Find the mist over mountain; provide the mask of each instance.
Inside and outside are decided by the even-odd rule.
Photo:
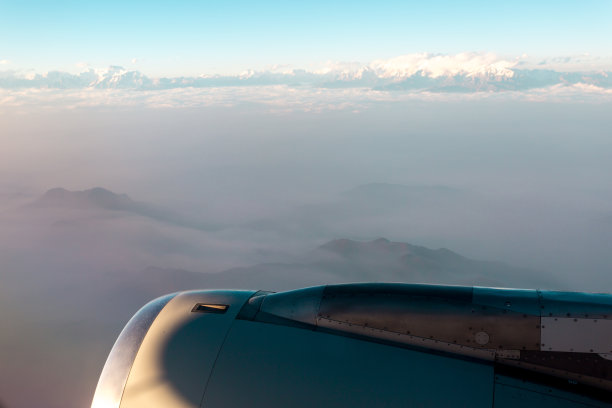
[[[533,286],[538,279],[533,277],[538,273],[528,269],[514,267],[498,262],[478,261],[466,258],[445,248],[435,250],[424,247],[379,238],[375,240],[366,242],[347,239],[338,239],[325,243],[302,257],[301,261],[296,263],[273,263],[229,270],[219,276],[222,282],[226,279],[244,284],[269,283],[268,289],[283,290],[326,283],[367,282],[371,281],[384,282],[402,282],[517,287]],[[553,288],[557,284],[550,280],[540,279],[539,284]]]
[[[358,241],[346,239],[332,240],[300,256],[299,261],[288,263],[267,263],[231,269],[215,273],[202,273],[172,268],[148,267],[139,271],[122,274],[112,273],[106,278],[96,278],[102,282],[107,281],[106,287],[109,292],[114,291],[142,301],[174,291],[202,288],[237,288],[241,289],[286,290],[315,285],[370,281],[451,284],[526,287],[532,287],[534,271],[511,266],[496,262],[487,262],[468,259],[447,249],[432,249],[380,238],[372,241]],[[554,288],[556,284],[549,280],[540,287]],[[113,297],[122,298],[115,293]]]
[[[452,244],[452,229],[462,231],[463,242],[469,231],[468,226],[486,224],[507,209],[470,190],[444,185],[408,185],[388,183],[370,183],[343,190],[309,204],[288,205],[274,217],[262,217],[256,212],[250,216],[254,221],[218,229],[199,228],[197,222],[178,211],[166,211],[100,187],[79,191],[54,188],[23,206],[0,212],[0,271],[2,278],[0,289],[0,321],[10,335],[0,338],[0,354],[6,367],[21,367],[47,360],[49,369],[33,372],[0,377],[9,391],[27,378],[37,384],[30,399],[3,391],[7,400],[38,401],[37,395],[48,396],[50,407],[79,406],[88,402],[109,349],[117,334],[135,311],[150,299],[169,292],[200,288],[237,288],[281,291],[314,285],[353,282],[399,282],[563,289],[575,288],[575,281],[548,271],[535,270],[506,263],[477,260],[451,245],[432,245],[431,235],[438,234]],[[418,236],[426,231],[425,239],[411,238],[412,245],[405,240],[370,237],[383,229],[397,236]],[[70,387],[80,390],[65,398],[56,396],[55,389]],[[37,349],[38,339],[44,337],[47,341],[44,349]],[[50,375],[58,367],[63,367],[62,375]]]
[[[3,334],[0,338],[0,398],[11,407],[78,408],[89,404],[102,364],[119,331],[139,306],[161,293],[197,287],[281,290],[317,284],[362,281],[417,282],[547,288],[583,291],[610,291],[611,229],[604,220],[611,214],[612,195],[606,174],[610,174],[609,103],[594,103],[426,102],[381,103],[370,109],[316,111],[317,106],[298,96],[312,111],[272,113],[234,107],[219,109],[126,109],[122,107],[50,110],[24,108],[3,116],[2,133],[5,137],[0,165],[0,317]],[[277,106],[286,107],[268,94],[261,94]],[[209,92],[193,93],[197,100]],[[65,186],[45,193],[49,186]],[[101,89],[97,95],[115,94]]]
[[[467,198],[473,193],[453,187],[441,185],[419,185],[413,186],[397,184],[383,183],[369,183],[361,185],[355,187],[342,193],[342,198],[348,200],[352,200],[358,203],[366,202],[370,204],[386,205],[388,207],[397,207],[398,205],[413,206],[445,201],[451,201],[456,202]]]
[[[139,208],[138,204],[133,201],[125,194],[116,194],[103,188],[97,187],[82,191],[69,191],[63,188],[54,188],[49,190],[42,196],[30,205],[32,207],[44,208],[45,207],[58,207],[80,209],[94,208],[105,209],[115,211],[137,211]]]
[[[445,248],[432,249],[380,238],[372,241],[358,241],[347,239],[332,240],[302,255],[298,262],[284,263],[267,263],[246,267],[234,268],[218,273],[200,274],[183,270],[149,267],[130,277],[135,280],[120,290],[130,287],[133,291],[159,295],[168,289],[179,290],[191,287],[255,289],[279,291],[324,284],[359,282],[398,282],[486,286],[554,288],[561,284],[548,279],[537,279],[538,271],[511,266],[498,262],[472,260]]]
[[[473,217],[472,210],[486,205],[486,199],[474,192],[464,189],[441,185],[409,185],[386,183],[369,183],[357,186],[330,196],[319,202],[295,206],[284,213],[250,222],[245,227],[263,231],[280,231],[298,236],[316,236],[322,238],[337,236],[347,236],[363,239],[369,239],[380,235],[383,230],[394,239],[404,240],[423,227],[432,231],[445,221],[449,223],[457,222],[456,217],[459,213],[466,217]],[[430,216],[435,213],[435,220]]]
[[[69,242],[68,247],[44,245],[38,249],[29,249],[22,255],[32,259],[26,261],[17,251],[2,261],[2,285],[0,289],[0,319],[5,335],[0,336],[0,357],[3,362],[2,378],[3,394],[7,401],[17,400],[34,404],[44,397],[49,407],[80,406],[88,403],[107,354],[121,328],[139,307],[157,296],[176,291],[203,288],[231,288],[285,290],[314,285],[366,281],[527,286],[534,281],[527,279],[533,272],[496,263],[471,260],[446,249],[430,249],[381,238],[367,242],[344,239],[333,240],[301,255],[293,262],[275,262],[231,269],[216,273],[202,273],[178,268],[151,266],[136,270],[121,268],[115,257],[124,257],[104,239],[96,244],[104,257],[97,260],[87,258],[75,263],[80,248]],[[33,383],[31,396],[14,395],[13,390],[26,379]],[[68,202],[79,207],[92,198],[86,194]],[[55,191],[45,198],[55,204],[61,192]],[[19,370],[39,363],[44,360],[46,365],[36,370]],[[79,224],[76,228],[99,229],[99,224]],[[108,237],[116,241],[125,229],[116,231]],[[71,388],[71,393],[58,395],[55,390]],[[67,240],[55,232],[52,239]],[[136,251],[137,242],[133,241],[131,250]],[[45,338],[44,347],[40,346],[40,338]],[[126,200],[119,195],[119,203]]]
[[[49,190],[38,199],[26,206],[35,209],[47,209],[52,208],[74,210],[104,210],[121,212],[150,218],[157,221],[169,223],[188,228],[205,230],[219,228],[215,226],[206,224],[199,220],[186,217],[173,211],[162,208],[141,202],[133,201],[127,194],[117,194],[109,190],[100,187],[97,187],[86,190],[80,191],[69,191],[63,188],[54,188]]]

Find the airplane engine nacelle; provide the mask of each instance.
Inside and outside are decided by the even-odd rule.
[[[279,293],[231,290],[188,291],[165,296],[148,303],[130,320],[118,338],[106,362],[95,393],[92,408],[297,407],[517,407],[612,407],[612,295],[599,294],[408,284],[347,284],[322,286]]]

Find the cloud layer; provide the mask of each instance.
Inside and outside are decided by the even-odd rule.
[[[7,106],[39,105],[60,103],[65,107],[112,105],[134,105],[160,107],[232,106],[242,103],[257,103],[284,110],[302,109],[307,110],[326,109],[330,107],[356,109],[374,101],[392,101],[417,98],[435,99],[494,98],[499,96],[532,100],[610,100],[612,96],[612,70],[576,71],[573,62],[585,60],[572,57],[527,63],[525,58],[503,59],[492,53],[462,53],[454,55],[440,55],[420,53],[373,61],[369,64],[351,63],[328,63],[307,69],[300,69],[284,66],[274,66],[261,71],[246,71],[238,75],[203,75],[196,77],[171,77],[153,78],[137,71],[130,71],[116,65],[102,70],[88,69],[79,73],[53,71],[43,74],[0,71],[0,105]],[[567,67],[566,71],[553,68],[552,64],[559,68]]]
[[[41,88],[68,89],[124,89],[155,90],[191,87],[198,88],[236,86],[252,86],[273,85],[308,86],[323,88],[346,87],[363,87],[375,89],[404,89],[448,92],[489,90],[520,90],[552,85],[584,83],[605,88],[612,88],[612,66],[609,72],[564,72],[548,68],[548,59],[541,62],[529,70],[521,59],[507,60],[490,53],[462,53],[454,55],[442,55],[419,53],[372,61],[368,64],[350,63],[329,63],[309,69],[301,69],[282,66],[276,66],[260,71],[246,71],[238,75],[202,75],[198,77],[173,77],[151,78],[137,71],[130,71],[116,65],[102,70],[89,69],[77,74],[55,71],[44,74],[23,74],[16,71],[5,71],[0,74],[0,87],[6,89]],[[567,57],[562,60],[567,64],[571,63],[575,58]]]

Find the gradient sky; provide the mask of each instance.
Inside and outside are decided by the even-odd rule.
[[[261,69],[277,64],[301,66],[329,61],[368,61],[416,52],[452,54],[466,51],[493,52],[503,56],[520,56],[547,57],[589,54],[594,56],[611,57],[612,1],[518,1],[508,2],[486,1],[440,1],[418,2],[394,1],[375,2],[351,1],[310,1],[297,4],[284,1],[183,1],[179,2],[139,1],[64,1],[22,0],[0,2],[0,70],[32,70],[39,72],[54,70],[76,71],[86,66],[97,67],[120,65],[152,75],[195,75],[205,73],[237,73],[245,69]]]

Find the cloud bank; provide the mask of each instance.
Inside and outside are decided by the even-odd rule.
[[[150,77],[138,71],[131,71],[118,66],[112,66],[106,69],[88,69],[78,73],[51,71],[44,74],[11,70],[0,71],[0,104],[4,106],[20,106],[33,104],[60,103],[67,107],[110,105],[143,105],[156,107],[223,106],[244,103],[257,103],[276,106],[280,109],[324,109],[332,106],[339,107],[358,108],[366,101],[392,101],[415,98],[439,99],[506,97],[533,100],[610,100],[612,96],[612,65],[609,70],[576,71],[576,63],[583,63],[586,57],[565,57],[528,63],[525,58],[505,59],[491,53],[462,53],[454,55],[442,55],[419,53],[372,61],[368,64],[331,62],[307,69],[278,66],[259,71],[248,70],[238,75],[203,75],[195,77]]]

